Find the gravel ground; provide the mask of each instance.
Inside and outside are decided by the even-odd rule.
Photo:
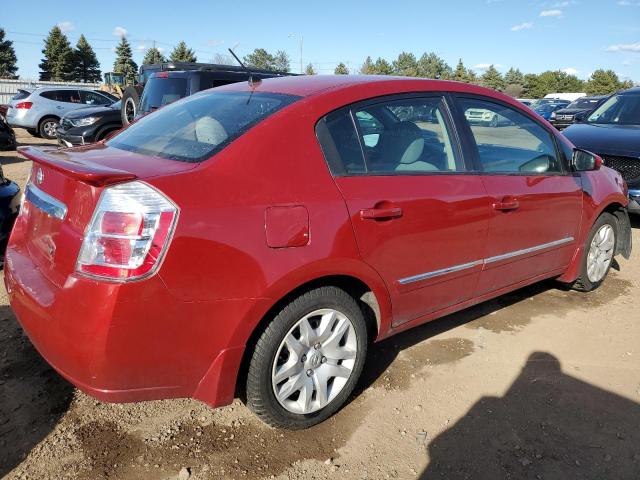
[[[47,366],[25,337],[10,308],[3,288],[0,297],[0,477],[15,479],[249,479],[502,479],[640,479],[640,250],[637,246],[630,261],[620,260],[619,271],[613,271],[601,289],[588,295],[561,289],[553,282],[541,283],[399,335],[372,348],[363,379],[351,402],[330,421],[306,431],[293,433],[269,428],[257,421],[240,402],[215,411],[194,400],[175,400],[116,405],[98,402],[74,389]],[[30,164],[11,152],[0,153],[5,175],[24,185]],[[640,246],[640,221],[635,218],[634,243]],[[42,143],[19,131],[19,142]]]

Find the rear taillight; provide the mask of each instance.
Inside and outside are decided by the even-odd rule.
[[[80,273],[113,281],[128,281],[146,277],[154,273],[167,249],[178,215],[178,208],[165,196],[145,183],[136,181],[108,187],[104,190],[86,232],[75,269]]]
[[[29,109],[32,107],[33,103],[31,102],[20,102],[15,105],[16,110],[17,109]]]

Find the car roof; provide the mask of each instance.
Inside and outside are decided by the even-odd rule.
[[[362,92],[366,89],[371,91],[375,97],[378,91],[380,95],[428,91],[450,91],[483,95],[496,98],[521,107],[521,104],[511,97],[494,90],[476,85],[453,81],[410,77],[375,75],[305,75],[298,76],[270,78],[251,84],[247,82],[240,82],[218,87],[218,90],[267,92],[284,94],[302,97],[312,97],[349,91],[354,92]]]
[[[35,88],[32,92],[32,93],[52,90],[76,90],[91,91],[95,91],[95,87],[80,87],[66,86],[60,85],[62,86],[43,86]]]
[[[640,87],[632,87],[632,88],[619,92],[619,94],[640,94]]]

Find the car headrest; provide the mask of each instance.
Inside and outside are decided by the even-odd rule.
[[[400,164],[408,164],[416,162],[422,155],[424,148],[424,140],[421,134],[420,128],[410,121],[401,121],[388,129],[381,138],[382,142],[381,151],[382,158],[398,160]]]

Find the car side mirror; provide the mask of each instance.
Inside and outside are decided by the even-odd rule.
[[[573,119],[574,121],[574,123],[580,123],[584,122],[586,113],[584,112],[580,112],[575,114]]]
[[[598,170],[602,166],[603,162],[601,157],[588,151],[577,148],[575,148],[573,153],[572,164],[574,171],[591,171]]]

